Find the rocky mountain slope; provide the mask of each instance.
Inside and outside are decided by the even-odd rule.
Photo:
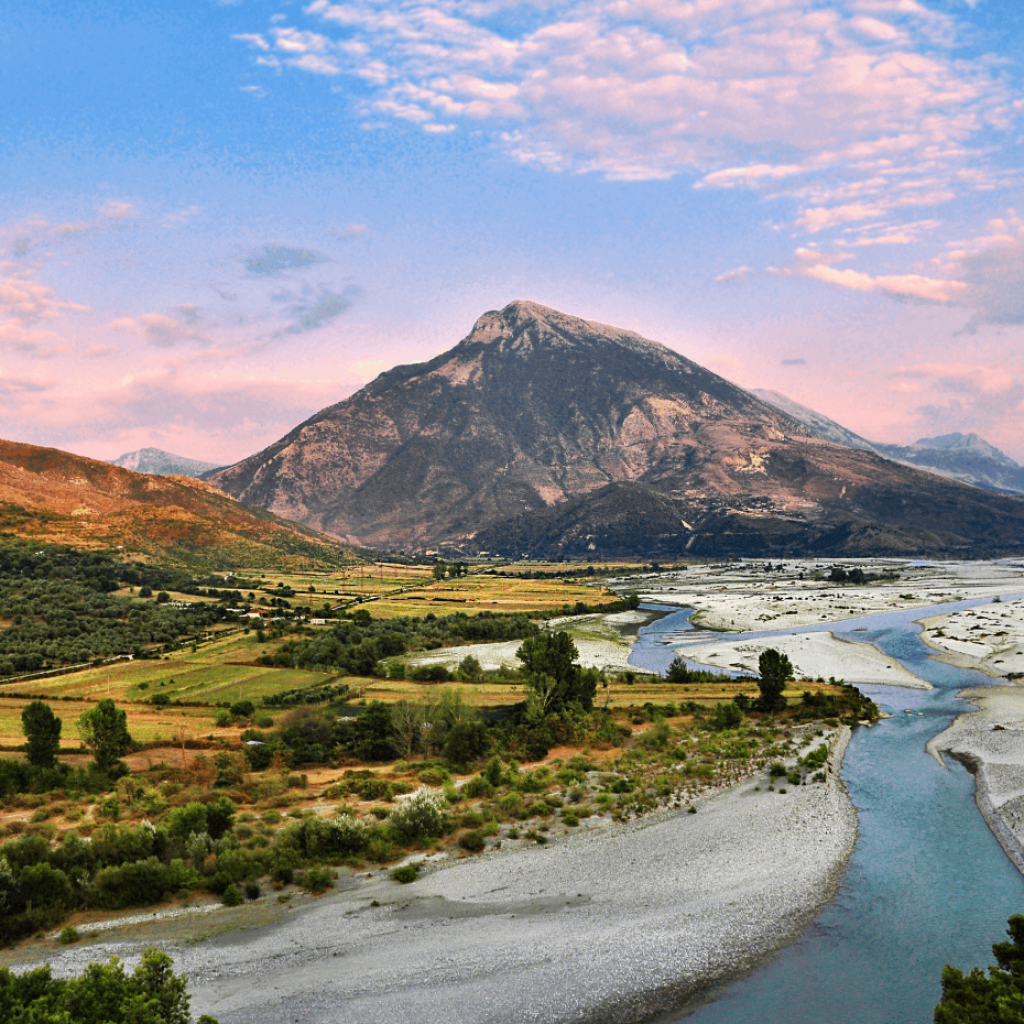
[[[587,321],[521,300],[481,316],[466,339],[428,363],[393,368],[351,397],[318,413],[261,453],[206,477],[240,499],[358,544],[510,554],[638,555],[780,553],[976,552],[1024,547],[1024,501],[990,495],[895,464],[872,453],[827,443],[799,421],[683,357],[632,332]]]
[[[777,392],[756,389],[753,394],[797,419],[817,436],[844,446],[873,451],[886,458],[982,488],[1016,494],[1024,494],[1024,469],[1008,456],[975,434],[954,433],[932,438],[923,438],[908,446],[887,444],[867,440],[814,410],[800,404]]]
[[[69,544],[79,548],[123,548],[126,554],[154,556],[192,564],[281,567],[339,562],[344,556],[340,544],[293,523],[285,523],[263,510],[247,508],[208,483],[181,477],[151,477],[58,450],[0,440],[0,532],[43,541]]]
[[[124,454],[113,460],[109,460],[110,464],[136,472],[162,476],[178,475],[197,478],[217,468],[216,464],[192,459],[155,448],[148,447],[136,451]]]
[[[820,413],[796,402],[779,392],[763,389],[754,389],[751,393],[771,405],[790,415],[808,427],[813,434],[825,440],[848,447],[869,451],[876,451],[875,445]]]
[[[932,438],[923,438],[908,446],[874,443],[875,450],[886,457],[983,488],[1024,495],[1024,469],[1008,456],[975,434],[954,433]]]

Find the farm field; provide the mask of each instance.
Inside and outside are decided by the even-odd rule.
[[[610,677],[606,688],[599,688],[594,704],[598,708],[621,710],[642,706],[646,703],[658,705],[691,701],[711,707],[720,702],[730,702],[740,692],[757,698],[758,690],[756,681],[741,682],[733,679],[717,682],[682,684],[669,683],[656,676],[636,675],[632,684],[619,675]],[[472,706],[487,708],[516,702],[523,699],[523,684],[516,682],[450,683],[429,683],[383,679],[339,679],[350,684],[358,682],[362,700],[379,700],[389,703],[400,700],[419,701],[435,697],[446,687],[457,690],[464,702]],[[835,692],[827,682],[800,682],[791,684],[783,693],[791,701],[798,701],[803,693]]]
[[[414,592],[383,597],[373,602],[368,609],[374,617],[418,616],[432,613],[439,616],[461,611],[470,614],[485,611],[537,614],[581,601],[589,605],[610,604],[621,598],[597,586],[554,579],[546,580],[514,579],[482,575],[470,576],[427,583],[417,588]]]
[[[263,698],[286,690],[318,685],[334,678],[332,674],[263,666],[255,663],[259,655],[273,651],[278,644],[270,640],[260,645],[255,635],[235,631],[192,651],[188,648],[151,660],[124,661],[50,678],[12,682],[0,687],[0,696],[13,692],[30,692],[41,697],[98,700],[109,697],[117,701],[142,702],[156,693],[165,694],[169,699],[214,704],[247,698],[257,703]]]

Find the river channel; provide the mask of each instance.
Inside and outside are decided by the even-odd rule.
[[[706,1003],[691,1012],[665,1017],[663,1024],[871,1024],[929,1024],[941,993],[940,972],[948,962],[965,969],[992,963],[991,943],[1004,939],[1007,917],[1024,910],[1024,880],[1006,857],[975,806],[973,778],[955,762],[944,768],[924,750],[927,742],[970,706],[955,695],[960,688],[991,684],[989,677],[934,661],[912,620],[986,602],[972,601],[769,633],[729,635],[734,639],[827,630],[845,639],[872,643],[936,688],[929,691],[877,686],[860,687],[892,718],[855,730],[841,773],[859,817],[859,837],[837,894],[799,939],[758,969],[713,993]],[[663,671],[675,653],[663,642],[684,643],[690,610],[675,612],[643,628],[630,660],[639,667]]]

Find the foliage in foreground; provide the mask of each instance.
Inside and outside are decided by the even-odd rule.
[[[959,969],[947,965],[942,974],[942,998],[935,1010],[934,1018],[935,1024],[1024,1024],[1024,914],[1010,916],[1008,932],[1011,941],[996,943],[992,947],[998,966],[990,967],[987,976],[984,970],[974,967],[967,976]]]
[[[185,979],[174,975],[170,958],[163,952],[151,948],[146,950],[134,972],[127,974],[122,964],[114,957],[108,964],[90,963],[79,978],[55,979],[48,965],[23,974],[15,974],[6,968],[0,968],[0,1020],[8,1024],[192,1024]],[[214,1018],[203,1014],[196,1024],[218,1024]]]

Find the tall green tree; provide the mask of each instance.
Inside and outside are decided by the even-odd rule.
[[[761,653],[759,660],[759,684],[760,695],[757,705],[759,710],[771,712],[781,710],[787,706],[783,691],[786,683],[794,672],[789,657],[770,647]]]
[[[31,765],[42,768],[54,768],[59,751],[62,722],[53,712],[49,705],[37,700],[27,705],[21,712],[22,729],[26,739],[26,757]]]
[[[578,649],[569,635],[561,631],[553,633],[543,633],[525,640],[517,652],[527,671],[528,704],[541,714],[556,713],[569,705],[575,705],[586,711],[592,710],[596,687],[596,676],[592,673],[583,673],[578,663]]]
[[[132,741],[127,728],[126,712],[116,707],[112,699],[107,698],[100,701],[95,707],[81,715],[79,719],[79,729],[84,743],[92,750],[97,768],[108,773],[115,769],[119,761],[130,749]]]
[[[942,974],[942,997],[934,1013],[935,1024],[1024,1024],[1024,915],[1013,915],[1008,920],[1010,941],[997,943],[992,947],[998,966],[991,966],[987,975],[984,970],[974,967],[967,976],[957,968],[947,965]]]

